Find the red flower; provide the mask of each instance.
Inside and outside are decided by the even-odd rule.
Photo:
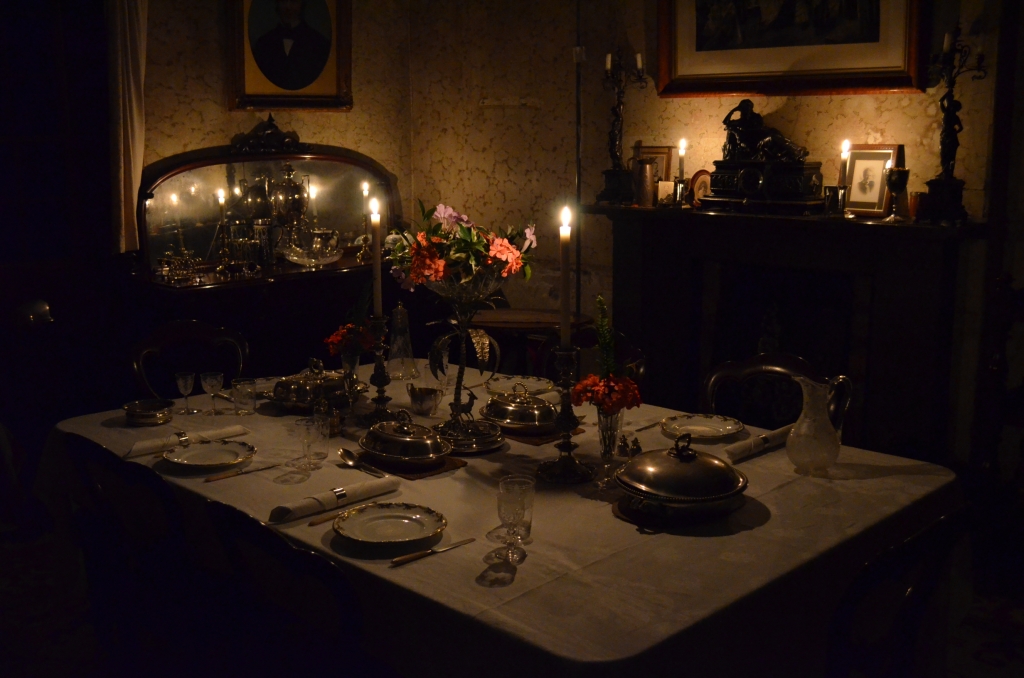
[[[324,341],[328,348],[330,355],[335,356],[341,353],[350,353],[369,350],[373,346],[374,338],[369,328],[350,323],[342,326]]]
[[[639,391],[633,379],[610,376],[603,379],[593,374],[585,378],[573,387],[572,394],[572,401],[575,406],[579,406],[586,402],[592,403],[603,413],[607,415],[613,415],[624,409],[638,407],[641,403]]]

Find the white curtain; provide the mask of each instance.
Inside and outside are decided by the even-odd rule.
[[[144,85],[146,58],[148,0],[106,0],[109,41],[110,97],[112,147],[114,219],[115,236],[120,252],[138,249],[138,233],[136,221],[136,206],[143,164],[145,134]]]

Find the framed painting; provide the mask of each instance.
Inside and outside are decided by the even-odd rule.
[[[634,154],[639,157],[644,158],[654,158],[656,162],[655,176],[656,180],[671,181],[675,170],[673,160],[674,155],[677,151],[676,147],[672,146],[645,146],[638,143],[634,148]]]
[[[852,144],[845,168],[846,183],[851,187],[846,203],[846,211],[856,216],[871,217],[884,217],[890,212],[892,196],[886,185],[884,171],[888,162],[897,167],[904,165],[903,145]]]
[[[821,94],[905,91],[924,90],[926,80],[927,55],[922,53],[927,43],[922,34],[922,0],[832,0],[828,2],[806,2],[799,0],[775,0],[756,2],[737,0],[658,0],[658,88],[660,96],[715,96],[749,94]]]
[[[230,0],[229,7],[234,67],[232,107],[238,109],[317,109],[350,110],[352,105],[351,74],[352,31],[351,26],[351,0]]]

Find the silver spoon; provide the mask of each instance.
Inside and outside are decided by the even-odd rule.
[[[385,474],[377,469],[362,462],[354,452],[345,448],[339,448],[338,451],[342,464],[355,469],[360,470],[373,476],[380,478],[386,477]]]

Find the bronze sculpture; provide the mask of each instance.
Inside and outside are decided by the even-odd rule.
[[[727,132],[726,142],[723,146],[723,159],[728,161],[733,160],[750,160],[768,162],[802,162],[808,157],[808,150],[792,142],[776,129],[765,126],[762,116],[753,110],[753,102],[745,98],[725,116],[723,123]],[[739,112],[739,118],[732,117]]]

